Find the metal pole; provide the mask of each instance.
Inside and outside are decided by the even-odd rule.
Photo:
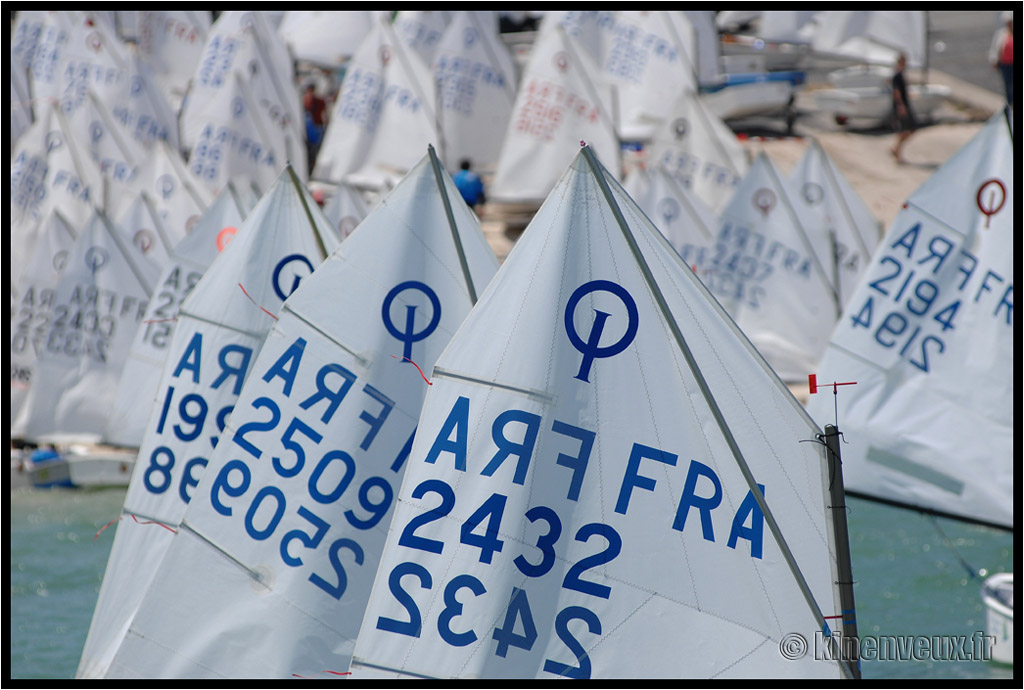
[[[858,680],[861,676],[853,587],[852,564],[851,564],[844,488],[839,441],[840,433],[836,426],[826,424],[824,438],[827,451],[828,470],[830,479],[830,500],[833,513],[832,520],[838,566],[838,581],[842,618],[842,636],[840,648],[844,660],[848,663]]]

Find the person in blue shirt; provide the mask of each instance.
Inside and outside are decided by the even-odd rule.
[[[471,162],[467,159],[463,159],[460,163],[460,168],[452,178],[463,198],[469,206],[475,210],[486,201],[484,191],[484,186],[480,176],[471,170]]]

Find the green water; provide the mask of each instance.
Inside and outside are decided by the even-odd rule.
[[[104,530],[94,542],[96,533],[119,514],[125,491],[19,490],[11,492],[10,526],[10,679],[73,679],[85,640],[116,527]],[[970,578],[960,561],[993,572],[1014,570],[1013,535],[942,519],[937,530],[931,519],[912,512],[850,498],[848,512],[859,637],[902,636],[971,635],[985,630],[985,611],[980,598],[978,580]],[[864,678],[935,679],[1012,679],[1012,669],[989,661],[863,661]]]

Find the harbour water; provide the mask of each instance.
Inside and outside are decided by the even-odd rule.
[[[943,519],[934,519],[911,511],[851,498],[848,509],[860,648],[877,657],[861,661],[864,678],[982,680],[1013,679],[1013,669],[980,658],[987,616],[979,594],[980,580],[969,575],[966,566],[993,572],[1014,570],[1013,534]],[[86,637],[117,524],[102,529],[118,516],[124,496],[124,489],[90,491],[21,489],[10,492],[10,679],[73,679]],[[808,653],[813,653],[814,641],[808,641]]]

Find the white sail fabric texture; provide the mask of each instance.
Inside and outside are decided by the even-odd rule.
[[[104,676],[208,461],[211,451],[216,447],[241,388],[282,303],[338,243],[334,230],[288,167],[270,191],[260,200],[224,251],[220,253],[180,307],[157,396],[133,472],[77,675],[83,678]]]
[[[902,211],[896,216],[837,326],[817,373],[819,382],[857,382],[834,393],[823,389],[809,399],[808,410],[820,424],[836,422],[844,435],[843,460],[846,490],[874,498],[1010,528],[1014,526],[1014,402],[1015,398],[1013,304],[1014,242],[1019,227],[1014,218],[1014,146],[1008,118],[1001,111],[909,197]]]
[[[383,10],[322,11],[308,10],[287,10],[284,14],[278,30],[296,60],[306,61],[324,67],[338,67],[353,55],[371,30],[375,23],[390,12]]]
[[[476,220],[436,157],[425,157],[285,303],[254,364],[222,438],[111,667],[110,676],[309,678],[347,671],[428,384],[424,377],[497,269],[497,261]]]
[[[604,678],[798,676],[837,677],[842,672],[835,661],[788,660],[780,652],[780,640],[792,633],[812,640],[839,607],[823,454],[813,439],[818,429],[658,232],[594,156],[592,166],[583,150],[571,163],[435,367],[378,574],[356,647],[352,675],[384,673],[436,678]],[[780,532],[768,527],[752,489],[763,494]],[[732,438],[751,475],[747,480],[726,438]],[[794,568],[788,567],[779,538],[784,536]],[[615,218],[621,212],[628,234]]]
[[[735,321],[780,377],[787,382],[805,381],[820,361],[840,312],[836,292],[818,257],[832,254],[829,239],[821,227],[810,224],[806,211],[793,203],[793,190],[763,151],[755,160],[751,168],[722,212],[713,254],[709,262],[698,267],[703,280],[723,304]]]

